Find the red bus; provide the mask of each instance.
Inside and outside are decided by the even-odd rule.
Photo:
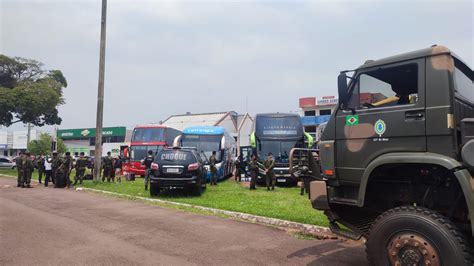
[[[139,125],[134,128],[131,140],[130,146],[127,151],[129,159],[127,164],[123,166],[125,170],[126,168],[132,177],[136,175],[144,176],[145,172],[145,168],[140,162],[146,157],[149,150],[152,150],[155,154],[164,147],[173,145],[173,141],[177,136],[181,135],[181,131],[162,125]]]

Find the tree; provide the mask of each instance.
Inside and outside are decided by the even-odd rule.
[[[44,133],[40,135],[38,139],[30,141],[28,144],[28,151],[35,155],[44,154],[51,154],[52,152],[51,148],[53,139],[51,135],[47,133]],[[56,151],[61,154],[65,152],[66,148],[62,139],[58,138],[56,144]]]
[[[17,57],[11,58],[4,55],[0,55],[0,125],[9,126],[15,123],[22,122],[26,124],[30,123],[36,126],[53,125],[59,125],[62,121],[58,114],[58,106],[65,103],[63,96],[63,88],[67,88],[67,83],[66,79],[60,70],[52,70],[48,71],[43,69],[43,64],[34,60]]]

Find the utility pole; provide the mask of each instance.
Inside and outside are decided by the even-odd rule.
[[[102,0],[101,30],[100,41],[100,48],[99,71],[98,89],[97,108],[96,129],[95,146],[95,150],[94,171],[93,176],[94,182],[98,182],[100,179],[102,152],[102,138],[103,116],[104,89],[105,60],[106,34],[106,26],[107,0]]]
[[[30,142],[31,138],[31,123],[27,123],[27,146]]]

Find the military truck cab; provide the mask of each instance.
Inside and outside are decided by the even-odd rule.
[[[325,211],[334,232],[354,238],[363,237],[367,238],[367,251],[370,262],[377,265],[472,265],[474,222],[474,102],[473,71],[445,46],[434,46],[430,48],[373,61],[369,61],[353,71],[342,71],[338,78],[339,107],[333,114],[322,135],[319,145],[320,154],[321,180],[312,182],[310,196],[314,208]],[[344,224],[349,230],[340,228],[338,224]]]

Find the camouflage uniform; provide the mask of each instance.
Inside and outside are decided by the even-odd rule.
[[[270,190],[270,184],[272,188],[273,191],[275,186],[276,181],[274,172],[275,162],[273,158],[269,156],[265,161],[264,163],[264,167],[266,171],[266,182],[267,190]]]
[[[71,182],[70,178],[70,174],[72,167],[72,158],[70,155],[66,155],[62,161],[62,165],[61,163],[59,170],[65,175],[66,180],[66,184],[69,189]]]
[[[256,160],[251,160],[248,165],[250,174],[251,175],[250,188],[251,190],[256,189],[256,184],[259,168],[258,169],[258,164]]]
[[[216,167],[217,159],[215,155],[211,155],[211,158],[210,156],[209,160],[211,175],[211,185],[217,185],[217,169]]]
[[[79,184],[82,184],[86,168],[87,164],[87,158],[86,158],[82,156],[82,157],[77,158],[75,167],[76,171],[75,180],[73,185],[76,185],[79,179]]]
[[[57,154],[53,154],[52,161],[52,181],[55,185],[56,177],[58,174],[59,169],[62,164],[62,160]]]
[[[34,170],[34,166],[33,162],[30,157],[31,156],[26,156],[22,161],[22,165],[24,178],[23,181],[25,185],[26,183],[26,187],[30,187],[31,177],[32,177],[32,173]]]
[[[17,185],[18,187],[22,187],[24,184],[24,179],[23,162],[23,155],[19,155],[15,160],[17,171]]]
[[[112,175],[113,167],[113,160],[111,156],[109,155],[105,157],[103,161],[103,169],[102,182],[106,181],[105,180],[105,178],[107,178],[107,182],[111,182],[110,181]]]
[[[45,174],[45,169],[44,162],[45,164],[45,159],[42,155],[41,157],[37,159],[38,178],[38,180],[40,184],[42,183],[42,179],[44,172]]]

